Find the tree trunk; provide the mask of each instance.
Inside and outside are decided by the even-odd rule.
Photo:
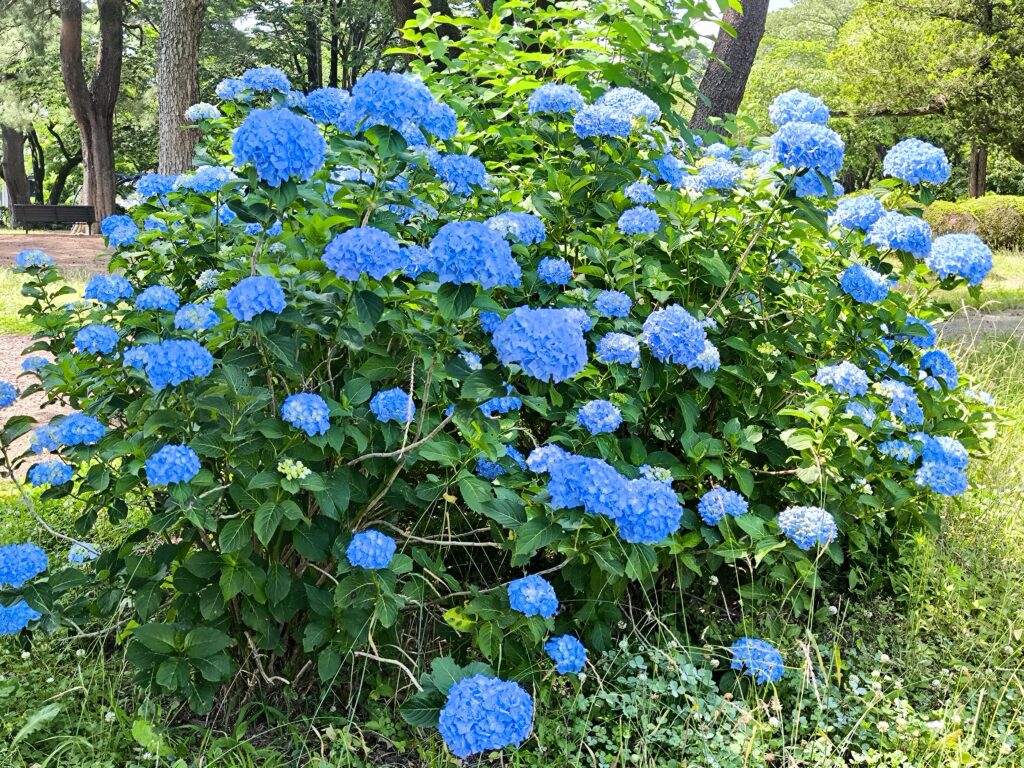
[[[0,129],[2,136],[3,153],[2,164],[3,177],[11,204],[27,204],[29,200],[29,185],[25,167],[24,150],[25,138],[24,134],[13,128],[3,125]],[[10,219],[12,227],[17,227],[18,223],[14,216],[12,206]]]
[[[30,146],[33,173],[32,194],[37,204],[41,205],[45,204],[44,191],[44,184],[46,172],[46,164],[45,151],[33,126],[26,135]]]
[[[987,147],[978,143],[972,143],[969,160],[968,179],[968,197],[973,198],[981,197],[986,193],[987,179]]]
[[[199,101],[199,51],[207,0],[163,0],[160,17],[158,67],[157,72],[159,116],[159,172],[163,174],[178,174],[191,168],[195,146],[199,137],[199,130],[185,127],[184,113],[187,108]]]
[[[330,28],[329,47],[329,73],[328,86],[338,88],[339,78],[340,32],[337,4],[338,0],[327,0],[328,4],[328,16]]]
[[[68,178],[73,170],[82,162],[82,155],[80,151],[75,154],[66,158],[63,164],[59,166],[55,174],[53,183],[50,188],[49,196],[47,201],[49,205],[60,205],[64,196],[64,192]]]
[[[719,31],[712,53],[712,58],[702,79],[699,91],[699,98],[690,121],[690,128],[697,130],[706,130],[710,128],[709,118],[734,114],[739,109],[756,52],[764,32],[769,0],[743,0],[743,12],[738,12],[730,8],[725,13],[723,21],[735,29],[735,37],[723,28]]]
[[[307,90],[313,90],[322,87],[323,83],[321,36],[320,30],[322,15],[321,0],[306,0],[304,12],[305,20],[305,50]]]
[[[123,30],[124,0],[97,0],[99,32],[95,69],[91,80],[87,84],[82,57],[82,0],[60,0],[60,53],[62,77],[70,106],[80,132],[83,164],[83,185],[81,203],[94,206],[98,221],[112,214],[115,209],[115,191],[113,133],[114,110],[119,91],[123,52]]]

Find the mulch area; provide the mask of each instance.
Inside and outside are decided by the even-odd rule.
[[[26,234],[14,231],[0,232],[0,266],[9,268],[13,265],[15,254],[24,249],[37,248],[47,252],[53,257],[59,269],[66,274],[89,274],[106,271],[107,260],[111,251],[107,249],[101,236],[57,232],[35,233]]]

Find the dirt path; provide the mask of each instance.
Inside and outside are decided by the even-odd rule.
[[[939,336],[959,341],[978,340],[985,337],[998,336],[1013,336],[1024,339],[1024,310],[1014,310],[998,313],[988,314],[970,310],[963,310],[939,325],[937,329]]]
[[[21,250],[35,248],[43,250],[50,254],[64,274],[90,274],[98,272],[105,272],[110,250],[106,248],[102,237],[96,236],[71,234],[67,232],[51,232],[26,234],[14,231],[0,232],[0,267],[12,267],[15,255]]]

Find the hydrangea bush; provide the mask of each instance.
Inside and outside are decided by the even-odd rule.
[[[283,74],[264,67],[218,86],[219,105],[195,111],[205,166],[179,177],[143,177],[136,206],[104,224],[118,274],[93,278],[82,301],[67,304],[51,261],[33,254],[18,259],[37,332],[22,385],[76,409],[46,426],[12,417],[1,436],[5,452],[30,429],[34,436],[17,469],[48,498],[73,494],[82,501],[83,556],[48,572],[34,549],[0,555],[4,631],[43,630],[119,615],[139,679],[204,710],[241,665],[265,685],[332,685],[368,659],[416,689],[403,712],[413,724],[436,727],[458,757],[521,743],[531,733],[537,675],[580,673],[590,650],[609,647],[631,585],[682,589],[721,572],[748,605],[784,599],[806,612],[821,575],[858,585],[920,527],[934,524],[935,495],[963,492],[969,455],[983,450],[993,411],[935,347],[933,290],[979,281],[988,253],[982,244],[951,240],[930,264],[910,179],[933,181],[942,167],[931,150],[902,144],[891,182],[835,205],[843,145],[819,100],[791,92],[773,110],[780,132],[750,148],[691,136],[671,108],[674,82],[692,89],[685,62],[654,55],[647,77],[633,67],[657,40],[632,41],[617,57],[578,45],[577,8],[539,11],[547,59],[527,53],[512,3],[496,6],[495,21],[468,22],[461,55],[444,76],[373,72],[347,92],[293,94]],[[725,667],[764,685],[784,677],[784,650],[738,630]],[[86,543],[97,518],[124,519],[129,497],[147,508],[147,520],[119,546],[97,554]],[[703,3],[667,11],[655,5],[631,6],[635,28],[684,31]],[[608,32],[622,9],[586,6],[597,37]],[[429,30],[408,33],[421,54],[448,50]]]

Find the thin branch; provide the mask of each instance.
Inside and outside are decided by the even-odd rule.
[[[411,451],[428,442],[450,422],[453,416],[447,416],[426,436],[415,442],[402,447],[394,451],[372,453],[361,456],[347,462],[347,465],[350,466],[372,458],[391,458],[400,456]]]
[[[400,661],[383,657],[363,651],[353,651],[355,656],[361,657],[381,663],[394,665],[402,670],[408,677],[411,683],[418,691],[422,692],[423,688],[420,684],[412,671],[405,664]]]

